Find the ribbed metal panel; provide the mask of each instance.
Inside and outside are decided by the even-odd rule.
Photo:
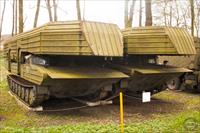
[[[168,65],[176,66],[179,67],[183,67],[191,69],[197,69],[197,70],[199,69],[200,61],[200,39],[196,38],[194,38],[195,46],[197,54],[196,55],[186,56],[159,56],[158,61],[158,62],[162,64],[164,60],[165,61],[168,61]]]
[[[176,49],[178,54],[184,55],[189,54],[196,54],[195,48],[194,45],[194,41],[192,37],[185,29],[181,28],[175,28],[169,27],[165,27],[165,30],[170,39],[172,44],[174,45]]]
[[[196,51],[194,46],[194,42],[192,37],[186,30],[182,28],[166,27],[159,27],[151,26],[149,27],[142,27],[130,29],[127,29],[123,31],[124,40],[128,54],[147,54],[168,55],[192,55],[196,54]]]
[[[113,24],[102,23],[98,22],[82,21],[66,21],[61,22],[51,22],[27,32],[22,33],[16,36],[11,38],[5,42],[5,46],[4,49],[6,53],[10,48],[12,53],[18,49],[12,50],[12,43],[16,48],[21,48],[21,51],[28,52],[35,54],[43,54],[66,55],[78,55],[101,56],[123,56],[123,48],[122,35],[119,28]]]
[[[94,55],[101,56],[123,56],[123,48],[122,35],[119,28],[116,25],[112,24],[101,23],[91,22],[83,22],[83,31],[87,41],[88,41],[89,45],[91,48],[94,54]]]

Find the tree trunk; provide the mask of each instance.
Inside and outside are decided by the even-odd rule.
[[[142,0],[140,0],[140,4],[139,15],[139,25],[141,28],[142,24]]]
[[[17,0],[13,0],[12,7],[12,31],[11,35],[14,36],[14,32],[15,24],[15,1]]]
[[[22,33],[23,31],[23,25],[24,27],[23,20],[23,0],[19,0],[19,19],[18,17],[19,21],[19,33]]]
[[[173,19],[172,14],[172,2],[170,5],[170,20],[169,25],[172,26],[172,17]]]
[[[51,0],[46,0],[46,4],[49,16],[49,21],[52,22],[53,21],[52,16],[51,8],[50,1]]]
[[[128,1],[130,0],[125,0],[125,8],[124,12],[125,10],[124,15],[124,22],[125,28],[128,28]]]
[[[4,0],[3,8],[1,16],[0,25],[0,42],[2,39],[1,37],[2,31],[3,26],[2,28],[4,16],[6,4],[6,0]]]
[[[40,0],[37,0],[37,6],[35,15],[34,24],[33,28],[34,26],[34,28],[37,27],[37,23],[39,14],[40,6]]]
[[[53,0],[54,13],[54,21],[57,21],[57,5],[56,0]]]
[[[197,12],[197,17],[196,15],[197,19],[196,17],[196,23],[195,24],[197,37],[199,37],[199,33],[200,23],[200,7],[198,7]]]
[[[15,36],[18,32],[18,0],[15,0]]]
[[[145,25],[148,26],[152,26],[152,17],[151,4],[151,0],[145,0],[145,4],[146,14],[146,20]]]
[[[190,4],[191,14],[191,35],[194,36],[194,21],[195,17],[194,12],[194,0],[190,0]]]
[[[164,14],[163,12],[164,17],[164,21],[166,27],[167,25],[167,16],[165,15],[167,15],[166,11],[167,5],[167,0],[164,0],[164,6],[163,10]]]
[[[80,5],[80,0],[76,0],[76,4],[77,12],[77,17],[79,21],[81,20],[81,16]]]
[[[132,0],[132,4],[130,8],[130,11],[128,23],[128,27],[132,27],[133,16],[135,3],[135,0]]]
[[[179,27],[179,20],[180,16],[179,11],[177,0],[175,0],[176,10],[177,15],[176,22],[176,26]]]

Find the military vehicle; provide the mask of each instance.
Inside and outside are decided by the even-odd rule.
[[[171,89],[180,89],[182,90],[187,89],[191,89],[200,92],[200,77],[199,79],[200,72],[199,74],[200,68],[200,38],[194,37],[194,45],[196,49],[197,53],[196,55],[188,56],[180,56],[182,57],[174,56],[165,56],[159,57],[159,62],[161,62],[166,61],[168,65],[174,65],[174,66],[187,68],[191,70],[192,70],[192,72],[186,73],[179,77],[173,79],[168,82],[167,83],[168,88]]]
[[[115,61],[114,65],[110,65],[117,70],[121,71],[130,76],[127,91],[129,95],[141,94],[144,91],[150,91],[154,94],[163,90],[167,88],[163,86],[168,81],[176,77],[182,76],[184,72],[192,72],[188,69],[179,67],[175,67],[164,64],[160,64],[157,60],[158,56],[169,55],[184,56],[193,55],[196,53],[195,49],[193,45],[193,39],[185,29],[169,27],[157,27],[151,26],[153,27],[146,27],[132,28],[123,30],[124,39],[125,55],[124,59]]]
[[[157,55],[190,55],[195,53],[195,49],[192,43],[191,38],[188,33],[181,29],[168,28],[164,27],[150,27],[127,29],[123,31],[123,35],[119,28],[114,24],[86,21],[68,21],[66,22],[50,22],[45,25],[17,35],[4,42],[4,54],[6,58],[7,68],[9,72],[8,81],[10,91],[28,106],[35,107],[51,97],[62,98],[68,97],[73,98],[87,98],[87,100],[93,102],[110,98],[118,92],[120,88],[126,88],[124,93],[131,94],[140,93],[143,91],[151,91],[152,94],[163,90],[163,86],[165,82],[186,72],[191,72],[187,69],[157,64]],[[181,41],[185,38],[190,41]]]
[[[58,98],[71,97],[90,97],[94,99],[102,99],[108,96],[109,93],[113,91],[113,85],[118,83],[122,79],[129,76],[119,71],[118,71],[105,67],[106,62],[115,57],[123,57],[123,43],[121,31],[116,25],[112,24],[84,21],[86,22],[76,21],[69,21],[67,22],[52,22],[24,33],[19,34],[7,40],[4,44],[4,51],[7,61],[7,68],[10,73],[8,76],[9,89],[28,106],[36,106],[40,104],[45,100],[49,99],[50,96]]]

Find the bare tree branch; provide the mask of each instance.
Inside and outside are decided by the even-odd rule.
[[[81,15],[80,4],[80,0],[76,0],[77,15],[79,21],[80,19],[81,21]]]
[[[125,4],[124,17],[124,23],[126,29],[128,26],[128,1],[130,0],[125,0]]]
[[[51,9],[50,0],[46,0],[46,4],[49,15],[49,21],[52,22],[53,21]]]
[[[130,11],[128,25],[130,27],[132,27],[133,16],[135,3],[135,0],[132,0],[132,4],[130,8]]]
[[[190,0],[190,4],[191,16],[191,35],[194,36],[194,21],[195,17],[194,12],[194,0]]]
[[[142,0],[140,0],[140,4],[139,15],[139,26],[142,26]]]
[[[38,18],[39,14],[40,6],[40,0],[37,0],[37,4],[35,16],[34,22],[34,26],[32,27],[36,27],[37,25]]]
[[[145,0],[145,4],[146,14],[146,20],[145,25],[148,26],[152,26],[152,17],[151,4],[151,0]]]
[[[0,39],[1,41],[2,28],[4,16],[6,4],[6,0],[4,0],[3,8],[1,16],[0,25]]]
[[[23,21],[23,0],[19,0],[19,19],[18,17],[19,21],[19,33],[22,33],[23,31],[24,24]]]
[[[17,20],[18,14],[18,0],[15,0],[15,36],[17,34],[18,30],[18,24],[17,26],[18,22],[18,18]]]
[[[53,0],[54,13],[54,21],[57,21],[57,5],[56,0]]]
[[[15,1],[17,0],[13,0],[12,7],[12,31],[11,35],[14,36],[14,32],[15,24]]]
[[[132,27],[133,14],[134,12],[135,0],[132,0],[132,3],[130,7],[129,12],[128,11],[129,6],[128,8],[129,2],[129,0],[125,0],[125,4],[124,15],[125,13],[124,20],[125,28]]]

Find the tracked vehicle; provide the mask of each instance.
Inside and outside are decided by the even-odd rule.
[[[7,40],[4,44],[4,51],[7,61],[7,68],[10,73],[8,76],[9,89],[22,101],[29,106],[37,106],[50,97],[62,98],[67,97],[87,97],[93,100],[96,99],[100,100],[106,97],[113,92],[113,86],[118,83],[120,79],[126,78],[129,76],[121,72],[104,66],[107,61],[114,57],[123,57],[123,44],[122,35],[119,28],[116,25],[96,22],[69,21],[67,22],[53,22],[27,32],[18,35]]]
[[[197,53],[196,55],[188,56],[180,56],[182,57],[176,56],[165,56],[159,57],[159,62],[162,63],[163,61],[167,61],[167,64],[170,65],[174,65],[174,66],[187,68],[193,71],[192,72],[186,73],[185,73],[181,76],[173,79],[168,82],[167,81],[168,88],[173,89],[183,89],[181,90],[188,89],[195,90],[200,92],[200,80],[199,76],[200,64],[200,38],[198,38],[194,37],[194,45],[196,49]]]
[[[9,72],[8,81],[10,91],[26,104],[33,107],[38,105],[51,97],[62,98],[68,97],[85,98],[90,101],[96,101],[106,99],[118,93],[120,88],[127,88],[123,90],[128,94],[132,95],[140,93],[144,91],[151,91],[152,94],[163,90],[163,86],[165,82],[186,72],[190,72],[192,70],[171,66],[158,64],[157,59],[158,55],[191,55],[196,53],[195,49],[192,43],[191,37],[184,30],[164,27],[150,27],[127,29],[123,31],[123,35],[119,28],[113,24],[85,21],[70,21],[66,22],[52,22],[27,32],[23,33],[11,38],[4,42],[4,54],[6,58],[6,65]],[[186,42],[179,42],[185,38],[190,40]]]
[[[159,64],[158,60],[158,56],[169,55],[183,56],[189,55],[193,55],[196,53],[195,49],[193,45],[193,39],[186,30],[180,28],[164,27],[151,27],[143,27],[126,29],[123,31],[125,52],[124,58],[121,60],[115,60],[115,63],[110,66],[115,69],[121,71],[130,76],[128,86],[126,90],[129,95],[141,94],[144,91],[148,91],[154,94],[163,90],[166,89],[165,84],[168,81],[174,78],[182,75],[186,72],[192,72],[188,68],[176,67],[164,64]]]

